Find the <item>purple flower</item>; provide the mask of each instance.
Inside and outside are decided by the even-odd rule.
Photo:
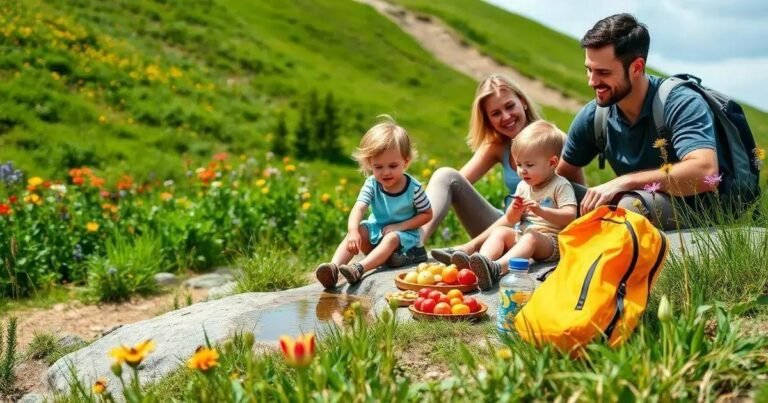
[[[704,183],[708,185],[708,186],[715,187],[720,183],[722,179],[722,175],[712,174],[713,175],[706,176],[704,179]]]
[[[643,190],[650,193],[654,194],[658,191],[659,191],[661,187],[661,183],[657,182],[652,182],[654,183],[649,183],[645,185],[644,184]]]

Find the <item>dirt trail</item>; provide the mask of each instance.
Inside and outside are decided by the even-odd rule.
[[[510,77],[527,94],[535,101],[540,104],[554,107],[565,111],[576,112],[583,106],[582,102],[565,96],[560,92],[547,86],[542,82],[525,76],[510,67],[500,64],[491,58],[481,53],[476,49],[463,43],[460,35],[434,16],[427,18],[420,18],[415,14],[401,7],[389,3],[384,0],[356,0],[361,3],[368,4],[395,23],[414,38],[440,61],[460,72],[478,81],[491,73],[501,73]]]

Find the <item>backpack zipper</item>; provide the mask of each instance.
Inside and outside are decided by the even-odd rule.
[[[605,339],[609,340],[624,309],[624,298],[626,295],[626,284],[636,265],[638,258],[638,239],[633,227],[627,220],[624,223],[628,230],[632,238],[633,251],[631,261],[629,268],[622,278],[618,286],[617,291],[616,310],[611,321],[604,331]]]
[[[589,269],[583,283],[578,301],[575,310],[582,310],[586,299],[591,281],[595,270],[602,256],[602,252],[592,264]]]
[[[647,298],[650,298],[651,288],[652,282],[657,270],[659,269],[664,256],[666,255],[667,243],[667,239],[666,235],[661,232],[661,231],[657,229],[662,241],[660,251],[656,261],[650,272],[647,285],[648,285],[647,290]]]

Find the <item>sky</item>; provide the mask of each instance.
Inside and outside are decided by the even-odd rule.
[[[648,64],[655,69],[670,74],[686,72],[702,78],[704,85],[717,89],[740,101],[744,101],[764,111],[768,111],[768,1],[760,0],[570,0],[485,0],[517,14],[523,15],[558,31],[578,39],[601,18],[621,12],[630,12],[649,27],[651,42]]]

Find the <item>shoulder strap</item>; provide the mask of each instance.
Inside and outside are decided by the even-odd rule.
[[[677,76],[672,76],[663,80],[654,97],[652,105],[652,114],[654,122],[658,135],[665,138],[669,137],[669,130],[666,125],[664,118],[664,108],[668,98],[672,90],[679,85],[684,85],[687,81],[689,81]]]
[[[595,136],[595,141],[599,151],[599,169],[605,169],[605,151],[607,143],[606,139],[607,125],[607,119],[608,107],[603,107],[596,105],[596,106],[593,124],[593,128]]]

